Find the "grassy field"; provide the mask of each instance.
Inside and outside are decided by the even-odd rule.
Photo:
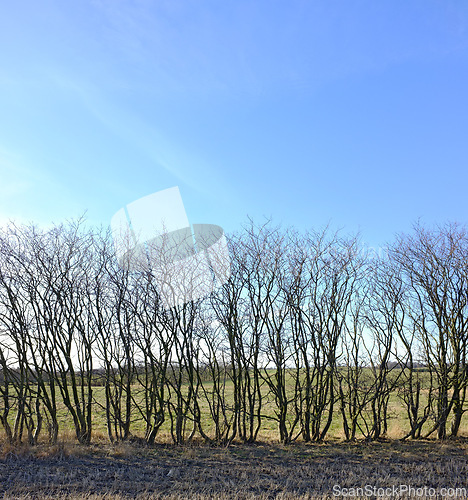
[[[385,437],[392,439],[400,439],[409,431],[409,424],[406,409],[396,390],[390,394],[388,409],[388,430]],[[260,441],[278,441],[278,423],[274,420],[275,414],[275,406],[273,398],[268,392],[266,384],[262,387],[264,398],[262,409],[263,421],[258,437]],[[106,421],[105,410],[105,395],[103,387],[95,386],[93,390],[93,397],[95,401],[93,412],[93,437],[99,441],[107,439]],[[67,439],[73,432],[73,421],[67,409],[63,403],[59,403],[58,417],[60,428],[60,435]],[[333,440],[341,440],[345,437],[342,425],[342,417],[337,404],[335,408],[334,417],[327,438]],[[206,399],[200,397],[200,406],[203,430],[210,436],[213,425]],[[134,408],[131,429],[132,436],[143,438],[145,433],[145,423]],[[157,441],[162,444],[171,442],[170,431],[170,420],[167,416],[158,434]],[[459,436],[468,438],[468,417],[464,417],[460,429]],[[232,382],[228,382],[225,388],[225,396],[228,401],[233,400],[233,389]],[[428,391],[423,389],[421,393],[421,409],[426,404]],[[425,425],[424,429],[429,430],[433,424],[430,418]],[[294,390],[294,385],[291,377],[290,389],[291,397]],[[204,382],[205,388],[209,393],[211,384]],[[14,411],[10,415],[12,424],[14,419]],[[134,395],[138,394],[134,386]],[[0,428],[0,438],[3,432]],[[293,410],[291,406],[291,419]],[[46,438],[45,434],[42,439]]]
[[[399,439],[406,435],[409,429],[409,424],[406,409],[397,391],[395,389],[390,395],[388,407],[388,430],[384,437],[391,439]],[[275,405],[273,396],[268,390],[267,384],[263,382],[262,389],[263,398],[262,413],[262,423],[258,438],[261,441],[275,442],[279,439],[278,424],[275,420]],[[92,417],[93,441],[102,442],[107,440],[107,433],[105,408],[105,390],[101,385],[92,387],[94,403]],[[58,397],[58,408],[59,435],[62,439],[69,440],[74,434],[73,420],[68,410]],[[333,440],[341,440],[345,438],[343,427],[342,416],[337,403],[335,407],[334,416],[326,439]],[[209,410],[208,402],[205,397],[199,397],[203,431],[210,436],[214,426]],[[135,437],[143,438],[145,434],[145,423],[133,404],[131,434]],[[171,443],[170,427],[171,423],[167,414],[166,419],[159,431],[156,441],[161,444]],[[420,405],[422,409],[426,403],[428,395],[428,382],[425,372],[420,372],[422,387]],[[224,390],[224,396],[229,405],[233,405],[233,385],[231,381],[227,381]],[[143,396],[139,387],[133,386],[132,390],[135,400],[143,407]],[[289,396],[293,398],[295,388],[294,379],[291,375],[286,378]],[[463,417],[459,435],[468,437],[468,417]],[[205,391],[209,394],[213,383],[203,382]],[[433,421],[429,418],[424,428],[427,432],[432,427]],[[15,414],[14,408],[9,415],[10,424],[13,425]],[[290,421],[294,417],[294,408],[290,406]],[[39,440],[46,441],[47,436],[44,431]],[[0,426],[0,439],[3,435],[3,430]],[[370,380],[370,369],[366,375]],[[391,376],[398,376],[396,370]],[[187,433],[192,429],[189,423]],[[357,438],[361,437],[358,432]]]
[[[389,405],[389,430],[385,438],[377,442],[344,442],[341,418],[337,412],[326,442],[308,444],[298,441],[286,446],[278,442],[277,422],[265,418],[257,444],[245,445],[235,441],[230,447],[209,447],[197,435],[191,445],[173,446],[168,420],[164,424],[153,447],[148,447],[137,439],[111,445],[107,438],[105,412],[100,406],[104,403],[104,388],[94,387],[95,406],[93,416],[93,437],[91,446],[77,445],[72,421],[66,408],[62,406],[59,413],[60,430],[58,445],[47,444],[45,433],[36,446],[8,444],[0,432],[0,498],[87,498],[175,498],[246,498],[325,498],[350,497],[374,498],[384,496],[405,497],[406,488],[414,488],[413,498],[468,497],[468,437],[467,422],[463,424],[460,439],[441,441],[432,440],[400,441],[407,429],[406,412],[396,392],[391,395]],[[138,438],[144,436],[144,422],[136,419],[132,424],[132,435]],[[274,416],[274,402],[269,399],[262,412],[268,417]],[[210,428],[208,407],[202,406],[204,429]],[[442,488],[455,488],[447,491]]]
[[[468,488],[467,442],[461,439],[453,442],[418,441],[414,442],[387,441],[372,443],[338,443],[281,445],[270,443],[260,443],[253,445],[234,445],[228,448],[211,448],[204,445],[179,447],[159,445],[149,448],[127,444],[94,444],[89,447],[63,442],[56,446],[42,445],[32,448],[26,446],[12,449],[4,444],[0,455],[0,497],[5,498],[142,498],[246,498],[304,498],[335,498],[334,493],[345,492],[349,497],[352,488],[368,488],[381,497],[384,491],[377,488],[393,488],[400,493],[406,488],[427,488],[428,495],[417,498],[438,497],[432,495],[432,487],[440,499],[445,488],[453,488],[451,497],[463,498],[463,491],[455,488]]]

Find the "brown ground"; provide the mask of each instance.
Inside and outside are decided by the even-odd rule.
[[[95,445],[88,447],[66,444],[53,447],[43,445],[33,448],[10,449],[4,445],[0,452],[0,498],[136,498],[301,498],[333,497],[333,486],[351,487],[370,485],[378,487],[406,484],[416,487],[468,487],[468,443],[464,441],[439,443],[433,442],[407,442],[389,441],[380,443],[291,445],[287,446],[269,443],[254,445],[234,445],[228,448],[210,448],[205,446],[177,447],[160,445],[152,448],[145,448],[129,445]]]

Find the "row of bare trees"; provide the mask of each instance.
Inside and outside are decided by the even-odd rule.
[[[255,442],[273,422],[280,442],[325,440],[334,425],[348,441],[359,438],[377,439],[386,435],[392,418],[397,420],[403,438],[458,436],[463,421],[468,381],[467,351],[468,329],[468,236],[464,228],[454,224],[432,229],[416,226],[411,234],[399,236],[380,257],[366,255],[357,237],[343,237],[328,230],[303,233],[250,222],[241,233],[229,237],[231,274],[228,282],[205,298],[164,309],[157,278],[149,265],[138,271],[117,265],[109,233],[88,228],[80,221],[43,230],[33,226],[9,226],[0,232],[0,423],[8,440],[36,443],[41,435],[54,443],[67,420],[72,421],[78,442],[90,443],[97,414],[105,416],[108,437],[112,442],[138,437],[151,444],[164,429],[178,445],[196,438],[218,443]]]

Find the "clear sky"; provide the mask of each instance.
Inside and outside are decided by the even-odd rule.
[[[275,222],[302,228],[326,225],[361,231],[364,240],[375,246],[410,228],[417,218],[429,224],[450,220],[468,224],[468,2],[445,0],[321,0],[311,1],[289,0],[154,0],[17,0],[1,4],[0,26],[0,222],[13,218],[45,224],[79,216],[85,211],[90,222],[107,224],[119,208],[147,194],[178,185],[191,223],[217,223],[229,231],[238,230],[249,214],[256,220],[270,215]]]

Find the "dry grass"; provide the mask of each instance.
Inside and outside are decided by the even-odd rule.
[[[96,444],[87,447],[68,442],[62,442],[55,446],[41,445],[34,447],[22,446],[15,449],[4,444],[0,447],[0,497],[7,498],[74,498],[78,499],[177,498],[227,498],[332,498],[334,484],[349,488],[368,484],[379,487],[407,484],[417,487],[468,487],[467,442],[463,440],[444,442],[427,441],[403,442],[389,441],[377,443],[340,443],[280,445],[272,443],[262,443],[255,445],[234,445],[228,448],[212,448],[203,445],[179,447],[160,445],[152,447],[139,447],[125,442],[116,445]]]

